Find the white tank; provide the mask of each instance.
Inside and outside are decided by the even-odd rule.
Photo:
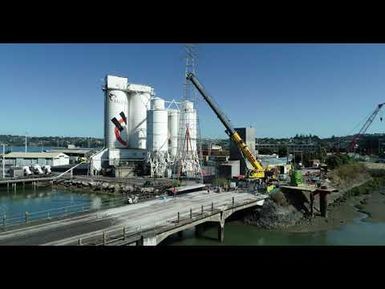
[[[181,107],[180,116],[181,120],[180,123],[182,126],[182,142],[186,134],[187,128],[188,128],[190,138],[191,142],[191,147],[189,144],[188,149],[190,151],[197,151],[197,147],[196,143],[197,137],[197,115],[192,102],[185,100],[184,102],[183,100]],[[186,144],[184,149],[186,150],[187,148],[187,144]]]
[[[168,113],[164,105],[164,100],[159,98],[155,98],[151,100],[151,109],[147,113],[147,150],[151,152],[157,151],[160,152],[168,152]]]
[[[117,148],[128,148],[129,134],[128,127],[129,105],[126,93],[120,90],[107,90],[105,97],[105,146],[110,149]]]
[[[130,109],[129,128],[129,147],[135,149],[146,149],[146,143],[147,125],[146,123],[147,111],[149,108],[152,88],[148,86],[140,85],[135,85],[131,84],[129,89],[132,91],[129,94]]]
[[[169,152],[172,157],[174,157],[177,155],[178,143],[178,134],[179,120],[179,116],[180,114],[178,110],[174,109],[169,109],[168,112],[168,126],[169,148]]]
[[[164,110],[165,108],[165,101],[162,99],[158,97],[154,97],[156,98],[151,99],[151,109],[154,110]]]

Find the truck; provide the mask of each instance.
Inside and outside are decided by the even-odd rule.
[[[41,175],[44,174],[44,173],[40,165],[36,164],[35,164],[31,166],[31,171],[35,174]]]

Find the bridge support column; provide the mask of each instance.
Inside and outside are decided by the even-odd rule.
[[[142,235],[140,240],[136,241],[136,245],[139,246],[156,246],[157,244],[157,239],[155,234],[153,234],[147,233],[149,234]]]
[[[156,236],[146,236],[148,237],[143,237],[142,244],[144,246],[156,246],[157,244]]]
[[[313,217],[314,203],[314,196],[312,192],[310,192],[310,213],[311,217]]]
[[[222,244],[224,240],[224,230],[225,220],[224,213],[223,210],[220,214],[220,220],[218,228],[218,239]]]
[[[143,238],[142,238],[134,243],[136,244],[134,245],[139,246],[143,246]]]
[[[320,202],[320,208],[321,216],[323,217],[327,217],[327,208],[328,202],[327,197],[327,193],[322,192],[319,194]]]
[[[204,224],[200,224],[196,226],[195,227],[195,236],[200,237],[198,236],[202,236],[204,229]]]
[[[218,226],[218,239],[222,244],[224,241],[224,221],[221,221]]]

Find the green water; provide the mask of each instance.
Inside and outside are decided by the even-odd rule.
[[[73,192],[71,191],[52,189],[51,187],[48,188],[38,188],[34,190],[30,188],[13,190],[7,191],[6,187],[0,189],[0,221],[4,223],[4,218],[7,225],[17,224],[25,221],[26,212],[28,212],[28,221],[57,217],[61,217],[69,214],[101,209],[118,205],[123,203],[123,199],[101,194]]]
[[[211,245],[216,246],[224,246],[229,245],[233,246],[244,245],[254,246],[273,245],[358,245],[385,245],[385,223],[378,223],[366,222],[364,214],[350,223],[341,226],[335,229],[323,231],[307,233],[291,233],[279,231],[259,229],[253,226],[244,224],[239,221],[231,221],[225,225],[225,235],[224,244],[217,241],[217,228],[214,226],[204,230],[201,236],[196,237],[194,230],[189,230],[184,232],[182,238],[175,235],[171,236],[163,242],[163,245],[180,245],[207,246]]]
[[[246,225],[239,221],[231,221],[226,223],[224,244],[217,241],[217,228],[213,226],[205,229],[200,237],[195,236],[194,230],[183,231],[182,239],[176,235],[170,237],[160,244],[173,246],[186,245],[209,245],[217,246],[230,245],[234,246],[241,245],[254,245],[258,246],[269,245],[385,245],[385,222],[370,222],[366,220],[366,215],[360,213],[360,216],[350,223],[342,225],[335,229],[309,233],[292,233],[270,230],[262,230],[250,225]],[[13,191],[2,188],[0,192],[0,218],[6,215],[6,224],[24,222],[25,212],[28,211],[30,220],[47,218],[47,211],[50,217],[56,216],[60,217],[66,214],[80,212],[84,210],[97,210],[122,204],[124,200],[108,195],[90,193],[83,193],[47,188],[29,189]]]

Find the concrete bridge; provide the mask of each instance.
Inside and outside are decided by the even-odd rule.
[[[225,221],[229,216],[238,211],[257,206],[262,206],[267,195],[259,194],[253,194],[241,191],[234,191],[218,193],[202,191],[182,195],[138,203],[105,210],[23,228],[16,229],[0,233],[0,245],[141,245],[150,246],[157,245],[169,236],[195,227],[198,234],[203,224],[213,222],[218,225],[218,240],[223,242]]]

